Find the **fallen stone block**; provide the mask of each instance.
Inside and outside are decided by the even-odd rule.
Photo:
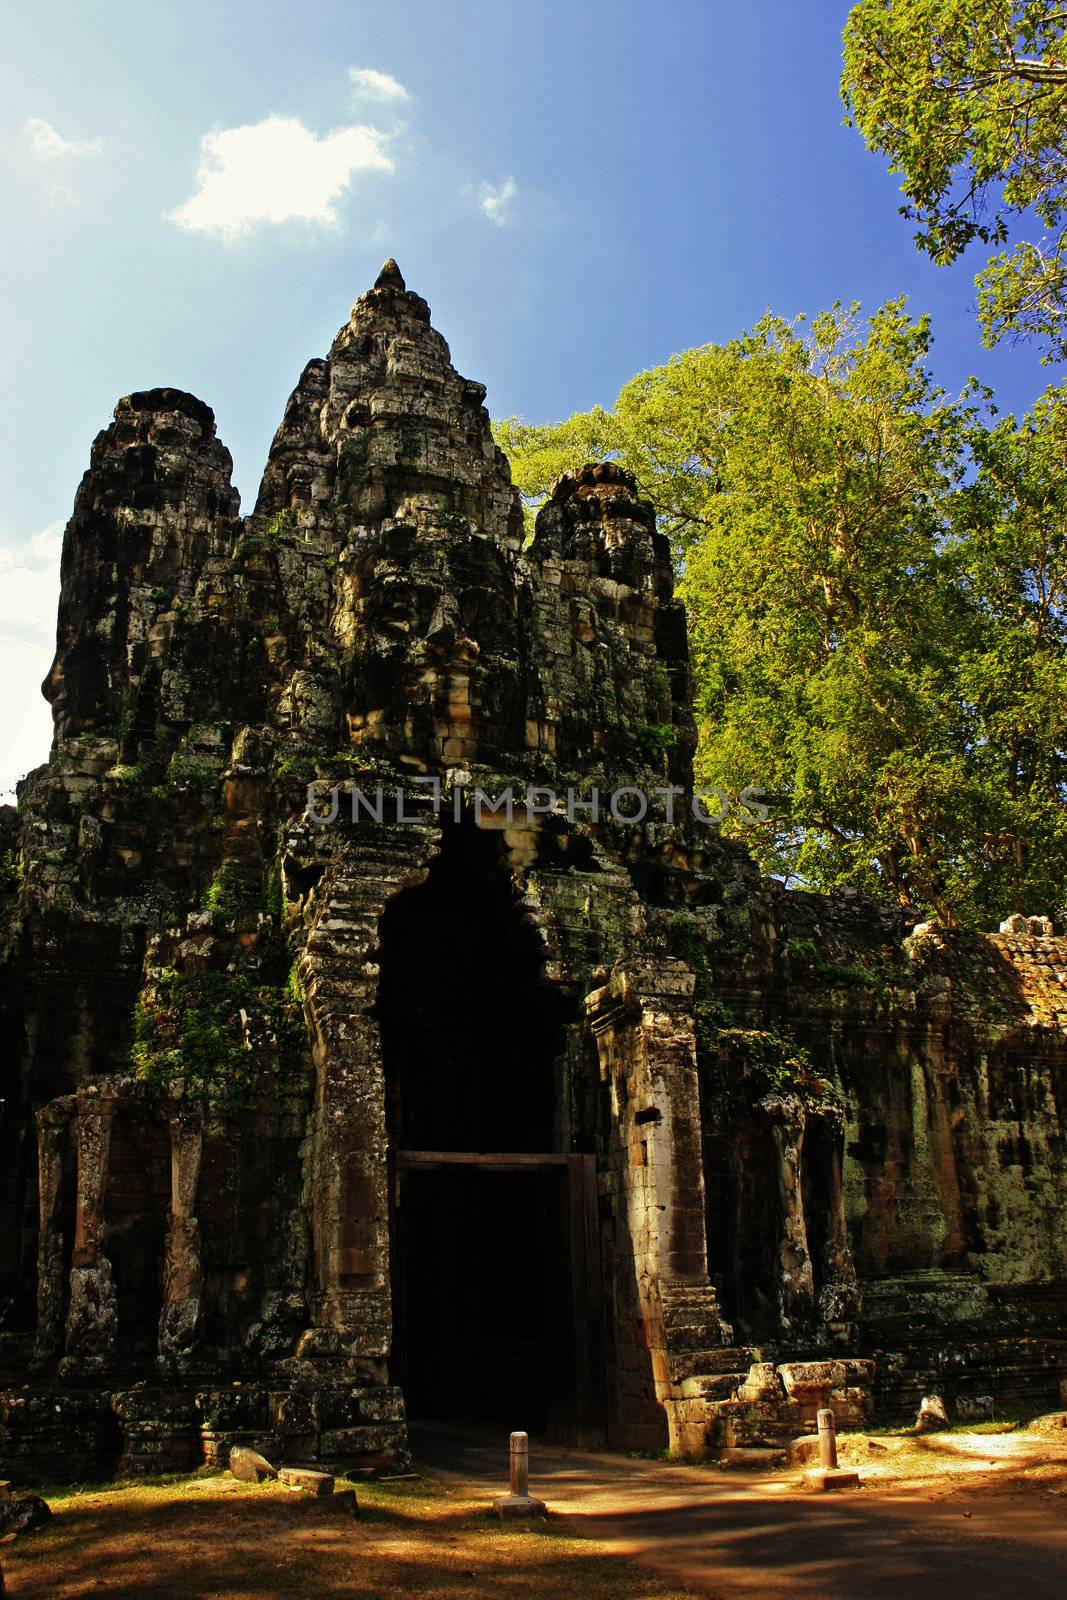
[[[332,1474],[312,1469],[282,1466],[277,1475],[286,1487],[312,1497],[328,1497],[333,1495],[334,1487],[334,1478]]]
[[[52,1521],[53,1513],[45,1500],[35,1494],[12,1499],[10,1495],[0,1502],[0,1535],[6,1538],[19,1536],[37,1529]]]
[[[1032,1420],[1028,1425],[1028,1431],[1034,1432],[1044,1435],[1056,1436],[1060,1434],[1067,1436],[1067,1411],[1059,1411],[1040,1416]]]
[[[924,1433],[944,1430],[950,1426],[946,1407],[942,1398],[936,1394],[922,1397],[915,1426],[917,1432]]]
[[[278,1470],[263,1456],[256,1451],[244,1446],[236,1446],[231,1449],[229,1459],[229,1469],[232,1475],[241,1481],[254,1483],[267,1479],[277,1479]]]
[[[742,1445],[727,1447],[719,1458],[719,1463],[723,1468],[749,1470],[768,1470],[776,1468],[785,1463],[788,1453],[786,1448],[776,1446]]]

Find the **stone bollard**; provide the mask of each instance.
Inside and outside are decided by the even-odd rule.
[[[835,1419],[832,1409],[827,1408],[818,1410],[817,1419],[820,1465],[805,1472],[804,1477],[810,1488],[823,1492],[859,1486],[859,1472],[838,1467]]]
[[[528,1435],[524,1432],[514,1432],[510,1435],[509,1448],[509,1494],[495,1498],[493,1508],[499,1517],[538,1515],[546,1513],[547,1508],[544,1502],[529,1495],[528,1448]]]
[[[510,1435],[509,1450],[509,1489],[512,1496],[528,1496],[528,1435],[524,1432],[514,1432]]]

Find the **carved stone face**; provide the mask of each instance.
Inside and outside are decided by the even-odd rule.
[[[500,694],[504,679],[514,687],[518,660],[516,579],[496,544],[472,534],[458,538],[455,526],[442,527],[440,512],[422,510],[414,521],[386,523],[378,537],[366,537],[344,563],[335,625],[350,649],[345,700],[349,738],[358,746],[411,753],[431,765],[473,757],[480,729],[497,745],[508,731],[496,725],[514,694]]]

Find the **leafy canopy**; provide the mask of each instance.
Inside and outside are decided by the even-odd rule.
[[[859,0],[845,27],[842,90],[850,122],[860,129],[869,148],[888,156],[908,201],[902,213],[919,224],[915,242],[940,265],[954,260],[974,241],[996,246],[1008,243],[1009,220],[1022,217],[1041,235],[994,254],[977,277],[979,318],[987,345],[1005,336],[1036,335],[1045,345],[1045,360],[1067,357],[1067,10],[1060,0]]]
[[[699,734],[697,778],[733,792],[760,783],[773,801],[770,820],[763,829],[737,827],[766,869],[822,889],[845,882],[888,893],[949,919],[989,925],[1009,910],[1057,911],[1066,903],[1064,664],[1067,401],[1052,390],[1024,422],[989,427],[980,390],[949,400],[927,372],[930,327],[897,300],[863,321],[856,306],[789,323],[769,315],[738,341],[686,351],[625,385],[612,409],[574,415],[556,427],[531,427],[512,418],[495,429],[521,491],[532,504],[546,493],[554,477],[591,457],[612,455],[634,472],[674,542],[689,619]]]

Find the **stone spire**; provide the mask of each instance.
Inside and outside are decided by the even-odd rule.
[[[392,289],[402,292],[406,290],[405,281],[394,258],[390,257],[384,263],[373,286],[375,290]]]
[[[395,260],[387,260],[372,287],[358,298],[325,359],[309,362],[290,400],[272,446],[255,510],[263,516],[293,518],[307,539],[326,544],[346,544],[354,528],[378,526],[397,517],[426,535],[434,526],[454,530],[457,516],[474,532],[514,551],[522,541],[522,514],[506,460],[493,441],[483,385],[460,376],[453,366],[447,342],[431,324],[428,302],[407,288]]]

